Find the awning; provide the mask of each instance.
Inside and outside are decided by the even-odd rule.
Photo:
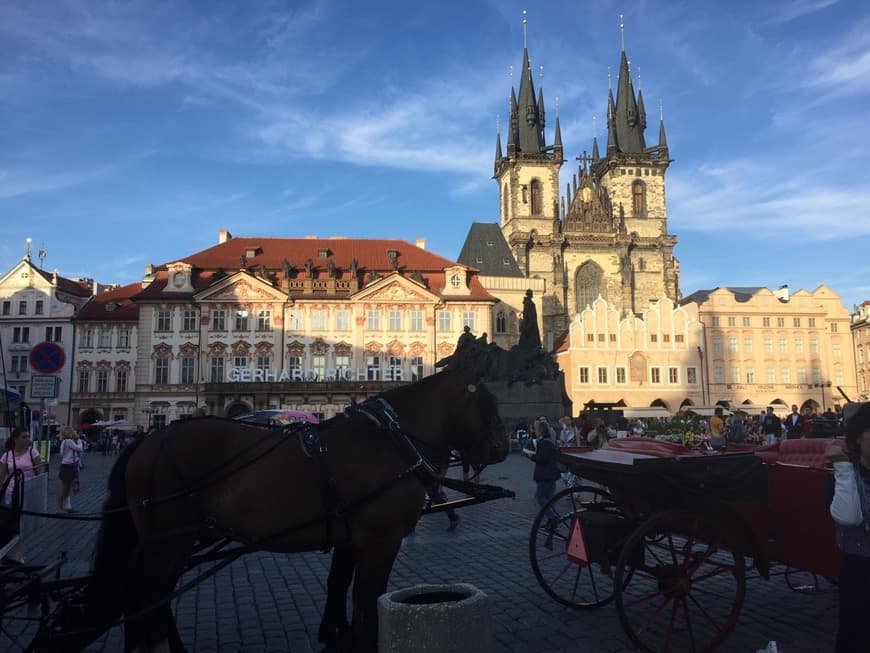
[[[716,408],[721,408],[724,416],[732,415],[732,412],[728,409],[720,406],[712,407],[688,407],[688,406],[683,409],[684,412],[691,412],[699,416],[709,417],[714,415]]]
[[[670,418],[674,414],[662,407],[646,407],[644,408],[623,408],[622,410],[623,416],[627,419],[650,418]]]
[[[750,415],[758,415],[763,412],[766,412],[767,406],[762,405],[746,404],[733,405],[732,410],[734,412],[742,412],[746,413]]]
[[[0,392],[0,406],[6,407],[7,406],[15,408],[23,402],[21,395],[13,389],[7,387],[3,389],[6,393]]]

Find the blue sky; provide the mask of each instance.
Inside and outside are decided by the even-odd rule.
[[[223,2],[56,0],[7,0],[0,5],[0,274],[21,259],[27,237],[46,251],[45,266],[69,277],[88,276],[106,283],[140,280],[145,264],[175,260],[215,244],[220,228],[237,235],[425,238],[429,250],[455,260],[472,221],[497,221],[497,187],[491,178],[497,120],[505,124],[510,87],[509,67],[520,68],[523,42],[521,9],[528,9],[528,43],[534,70],[542,65],[550,140],[557,102],[567,159],[590,149],[594,115],[602,145],[609,68],[616,72],[620,51],[619,15],[624,13],[626,50],[650,114],[648,141],[656,140],[658,105],[662,101],[672,163],[667,179],[669,230],[678,237],[682,293],[724,285],[805,288],[826,284],[840,294],[846,307],[870,298],[870,185],[870,4],[856,0],[571,2],[561,0],[361,3],[342,0]],[[575,168],[565,164],[562,187]]]

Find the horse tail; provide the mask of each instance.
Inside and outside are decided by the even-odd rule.
[[[97,539],[92,570],[79,601],[75,601],[59,608],[49,626],[42,628],[27,650],[38,653],[81,651],[111,627],[122,615],[126,582],[131,566],[133,552],[138,542],[138,537],[130,512],[126,509],[128,504],[125,480],[127,464],[142,440],[138,440],[123,450],[111,471],[108,483],[109,494],[103,506],[104,515]]]

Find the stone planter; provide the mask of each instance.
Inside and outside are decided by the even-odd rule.
[[[383,594],[378,601],[378,618],[379,622],[378,653],[456,653],[461,652],[490,653],[492,649],[492,628],[488,596],[471,584],[457,583],[453,584],[419,585]]]

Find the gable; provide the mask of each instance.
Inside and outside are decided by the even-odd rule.
[[[421,286],[397,274],[393,274],[367,287],[353,297],[354,301],[378,302],[383,303],[412,302],[417,303],[436,303],[440,299]]]
[[[196,295],[197,301],[212,302],[269,301],[286,301],[287,295],[261,280],[246,273],[240,273],[224,279]]]

